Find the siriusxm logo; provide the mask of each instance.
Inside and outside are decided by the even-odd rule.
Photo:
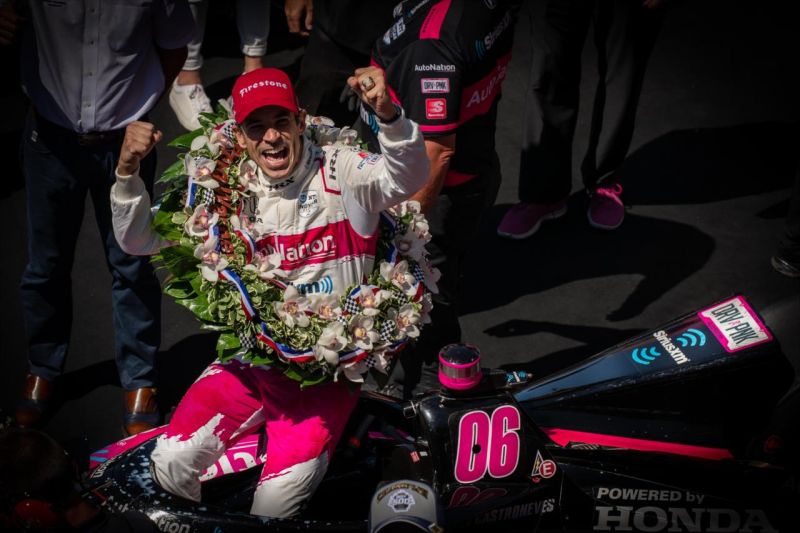
[[[321,294],[319,293],[329,294],[333,292],[334,285],[331,276],[325,276],[325,277],[315,282],[298,284],[295,285],[296,289],[302,294]]]
[[[705,345],[706,341],[706,335],[702,331],[695,328],[689,328],[683,333],[675,338],[673,342],[665,331],[658,331],[652,335],[659,342],[661,346],[673,359],[678,365],[691,361],[680,348],[693,347],[701,347]],[[634,348],[631,354],[632,360],[638,364],[644,365],[648,365],[662,355],[657,346],[650,346],[641,348]]]
[[[506,12],[504,16],[497,25],[490,33],[486,35],[482,41],[476,40],[475,45],[476,52],[479,59],[483,59],[487,52],[491,49],[498,38],[511,24],[512,21],[510,12]]]

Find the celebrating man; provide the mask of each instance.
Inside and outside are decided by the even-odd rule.
[[[347,82],[373,111],[380,128],[379,139],[383,156],[371,156],[355,149],[331,146],[320,148],[304,137],[305,112],[298,107],[288,75],[277,69],[259,69],[241,76],[232,88],[237,143],[257,166],[256,173],[261,191],[251,212],[245,213],[260,243],[280,252],[284,279],[298,287],[327,279],[333,283],[332,294],[341,296],[346,288],[359,283],[371,272],[375,256],[379,212],[412,196],[427,180],[429,164],[420,130],[390,100],[381,70],[372,68],[358,69]],[[227,363],[213,362],[182,399],[165,434],[160,437],[152,457],[155,477],[169,491],[198,502],[200,498],[199,475],[219,458],[228,446],[240,436],[266,426],[268,458],[257,486],[251,513],[285,518],[297,513],[322,478],[335,445],[358,398],[343,380],[303,388],[284,375],[280,368],[254,365],[235,359]],[[111,196],[116,234],[124,249],[135,254],[154,254],[163,244],[150,227],[150,201],[136,173],[139,162],[161,137],[151,124],[139,122],[128,127]]]

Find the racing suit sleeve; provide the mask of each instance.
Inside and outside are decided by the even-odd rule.
[[[366,235],[372,232],[377,221],[376,215],[381,211],[405,200],[415,193],[426,183],[430,166],[423,138],[417,124],[404,116],[402,111],[397,119],[388,124],[378,121],[380,128],[378,140],[383,154],[372,154],[355,150],[345,150],[338,155],[337,168],[331,170],[341,172],[345,187],[342,193],[351,223],[358,232]]]
[[[123,251],[132,255],[152,255],[158,252],[165,242],[152,228],[151,200],[144,184],[137,172],[130,176],[122,176],[116,173],[116,182],[111,189],[110,196],[113,228],[115,236]]]

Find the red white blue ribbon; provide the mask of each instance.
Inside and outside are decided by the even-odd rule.
[[[193,207],[197,191],[198,186],[194,181],[192,176],[188,176],[187,189],[187,196],[185,206],[189,208]]]
[[[254,256],[256,252],[256,244],[253,238],[246,230],[242,229],[235,229],[234,232],[243,242],[245,246],[246,250],[246,263],[251,263]]]

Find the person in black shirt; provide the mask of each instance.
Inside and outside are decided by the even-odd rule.
[[[375,41],[392,20],[393,7],[397,4],[397,0],[313,0],[287,0],[285,9],[290,32],[309,37],[301,63],[296,88],[298,98],[310,115],[321,115],[330,118],[339,126],[351,126],[359,116],[340,103],[340,95],[348,77],[358,68],[369,64],[370,52]]]
[[[403,395],[409,397],[417,385],[423,387],[432,384],[437,351],[444,345],[462,340],[458,312],[459,280],[462,260],[476,232],[482,213],[494,203],[500,182],[499,162],[495,149],[495,131],[498,101],[511,56],[514,23],[519,3],[506,0],[467,1],[463,0],[425,1],[403,1],[394,11],[394,22],[377,41],[373,50],[373,63],[384,70],[391,93],[408,117],[420,125],[432,165],[428,183],[411,199],[419,201],[429,220],[432,240],[428,245],[432,260],[442,273],[432,315],[432,321],[415,348],[402,355],[394,380],[403,386]],[[362,107],[360,133],[374,147],[375,117]]]
[[[351,126],[358,118],[357,112],[342,105],[340,98],[343,88],[355,69],[369,64],[370,50],[380,34],[392,22],[392,9],[398,0],[313,0],[286,0],[286,19],[290,32],[303,36],[309,36],[300,66],[300,73],[295,85],[298,99],[311,115],[320,115],[330,118],[338,126]]]

